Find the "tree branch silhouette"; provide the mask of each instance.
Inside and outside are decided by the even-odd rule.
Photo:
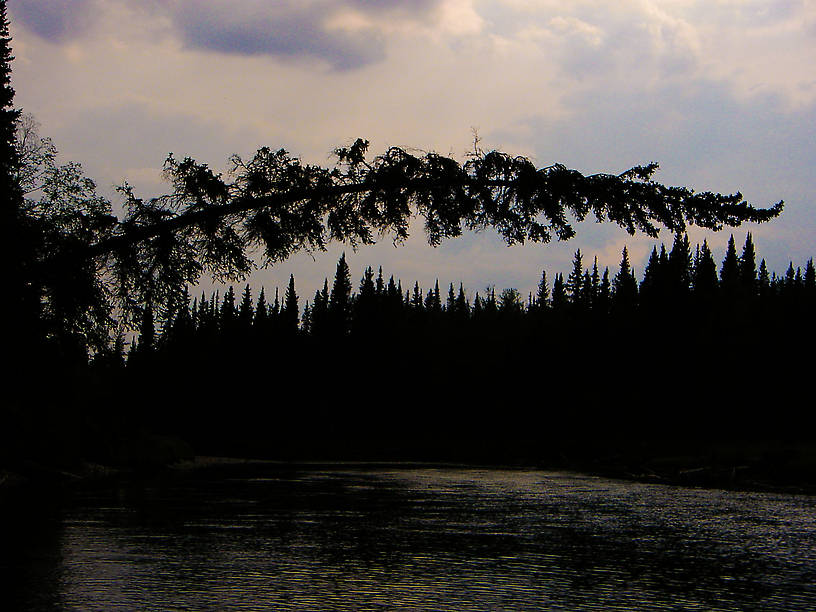
[[[368,160],[368,142],[359,138],[352,146],[336,149],[333,168],[305,164],[285,151],[262,148],[248,161],[234,155],[227,179],[189,157],[179,160],[170,154],[163,170],[172,187],[171,194],[145,201],[136,197],[128,184],[123,187],[128,213],[121,222],[108,223],[95,241],[86,245],[82,256],[101,260],[118,274],[118,284],[130,294],[160,296],[186,282],[194,282],[204,270],[218,279],[241,279],[255,266],[253,254],[261,252],[261,266],[280,262],[299,250],[324,250],[330,241],[345,242],[356,248],[391,233],[396,244],[408,238],[411,220],[422,217],[428,241],[433,247],[468,230],[495,229],[508,245],[570,239],[576,234],[570,217],[580,221],[593,214],[598,222],[612,222],[630,232],[656,237],[661,226],[675,233],[693,224],[714,230],[747,222],[765,222],[780,215],[783,202],[761,210],[746,203],[740,193],[725,195],[663,185],[652,180],[659,164],[638,165],[620,174],[585,175],[559,164],[538,168],[528,159],[476,148],[463,163],[431,152],[416,155],[396,146]]]

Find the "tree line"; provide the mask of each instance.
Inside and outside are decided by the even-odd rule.
[[[253,352],[252,345],[278,340],[310,339],[341,344],[372,336],[402,332],[481,334],[487,329],[511,331],[520,327],[591,323],[609,326],[630,326],[634,320],[649,321],[657,315],[681,315],[689,319],[716,320],[736,326],[761,317],[800,317],[811,314],[816,301],[816,272],[812,258],[796,269],[792,261],[784,274],[769,272],[764,258],[758,262],[752,235],[748,233],[739,255],[732,235],[719,266],[706,241],[691,248],[686,234],[677,234],[670,248],[654,246],[641,278],[637,279],[625,247],[614,275],[606,266],[601,272],[596,259],[587,267],[580,249],[575,252],[570,273],[556,273],[551,283],[543,270],[536,292],[524,297],[513,287],[498,292],[492,287],[471,295],[461,283],[441,289],[438,281],[425,291],[418,282],[405,286],[391,275],[386,282],[381,266],[377,272],[367,266],[355,290],[345,255],[340,257],[331,284],[327,276],[321,289],[305,300],[298,294],[294,274],[283,292],[268,296],[263,287],[255,297],[248,284],[238,296],[231,285],[221,296],[218,291],[192,298],[186,289],[177,303],[170,305],[159,322],[149,307],[127,354],[127,361],[145,359],[155,352],[179,352],[195,346],[197,351],[228,342],[237,351]],[[125,364],[125,337],[120,336],[113,355],[99,356],[104,360]]]
[[[652,437],[723,438],[734,436],[809,435],[815,416],[796,397],[809,397],[809,362],[798,356],[815,338],[816,272],[812,259],[779,275],[769,271],[748,234],[740,251],[732,235],[720,260],[704,242],[691,248],[687,235],[677,234],[671,246],[655,246],[642,274],[633,270],[626,248],[615,270],[587,262],[579,249],[569,273],[541,274],[537,290],[523,298],[516,289],[468,291],[461,283],[420,288],[368,266],[356,283],[342,255],[332,276],[309,298],[299,295],[294,275],[282,291],[228,289],[192,297],[187,291],[176,307],[155,318],[150,309],[129,351],[120,337],[118,354],[98,358],[95,364],[118,389],[128,389],[121,409],[158,429],[176,433],[209,452],[352,457],[355,452],[392,456],[401,448],[413,458],[458,450],[504,453],[521,440],[537,445],[568,439],[633,441]]]

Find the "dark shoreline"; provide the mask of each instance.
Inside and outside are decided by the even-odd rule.
[[[32,493],[48,496],[58,496],[76,489],[103,487],[126,481],[185,476],[194,473],[229,471],[238,466],[272,467],[283,470],[411,469],[535,470],[572,473],[624,481],[688,488],[717,489],[724,491],[816,496],[816,472],[808,470],[804,473],[784,474],[777,478],[771,478],[756,465],[699,465],[699,461],[691,464],[671,460],[665,457],[652,457],[647,462],[603,461],[599,458],[572,460],[562,457],[556,461],[514,461],[381,459],[290,458],[220,457],[199,455],[180,459],[163,465],[113,466],[83,461],[68,467],[27,462],[22,471],[0,469],[0,506],[7,500]]]

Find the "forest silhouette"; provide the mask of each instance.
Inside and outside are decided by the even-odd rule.
[[[232,173],[226,178],[192,159],[169,157],[163,168],[173,191],[145,201],[124,184],[125,214],[120,219],[77,164],[56,165],[56,150],[13,105],[10,38],[5,2],[0,2],[0,170],[5,279],[9,310],[6,321],[10,392],[0,453],[2,463],[45,457],[128,463],[139,444],[167,447],[158,462],[186,452],[283,458],[543,460],[559,455],[564,445],[628,444],[635,440],[747,437],[810,437],[814,417],[802,403],[809,371],[800,351],[813,339],[812,313],[816,284],[812,260],[777,277],[756,256],[750,233],[739,256],[733,238],[719,267],[706,243],[692,250],[684,232],[689,224],[711,229],[772,220],[782,212],[782,202],[765,209],[753,208],[738,194],[725,195],[662,185],[652,179],[658,164],[638,165],[618,175],[584,175],[557,163],[540,169],[526,158],[475,148],[464,163],[433,153],[414,154],[395,146],[372,158],[365,139],[335,150],[336,164],[329,168],[305,164],[282,150],[261,149],[250,159],[232,158]],[[639,281],[624,250],[617,271],[588,266],[578,250],[569,276],[543,274],[536,295],[522,296],[514,289],[468,293],[460,283],[421,288],[367,268],[356,285],[343,256],[334,274],[314,296],[298,296],[294,275],[281,295],[245,289],[192,297],[188,291],[206,274],[226,282],[242,280],[257,265],[275,265],[298,251],[324,250],[332,240],[357,248],[387,235],[397,243],[407,239],[411,218],[420,217],[431,246],[470,230],[493,228],[509,244],[571,239],[573,221],[591,217],[655,237],[661,226],[676,234],[672,247],[655,249]]]
[[[118,354],[103,356],[90,367],[115,373],[140,418],[167,433],[182,436],[206,452],[299,458],[531,459],[570,444],[636,443],[641,440],[809,439],[813,418],[798,396],[807,378],[807,361],[794,358],[797,348],[813,339],[811,316],[816,298],[816,274],[812,259],[778,277],[759,262],[750,232],[739,255],[732,235],[720,264],[705,242],[692,249],[686,235],[677,234],[671,247],[655,247],[640,280],[635,277],[625,248],[617,271],[586,265],[578,249],[569,275],[555,274],[551,285],[544,270],[536,293],[523,298],[514,288],[469,293],[461,284],[423,288],[367,267],[355,288],[344,255],[339,259],[334,275],[309,299],[298,295],[294,275],[283,292],[253,294],[249,284],[237,296],[234,288],[192,298],[187,293],[157,321],[150,310],[127,355],[120,340]]]

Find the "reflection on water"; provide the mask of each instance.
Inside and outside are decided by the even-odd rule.
[[[451,469],[372,469],[350,466],[294,470],[267,464],[237,466],[100,491],[79,493],[58,508],[3,523],[0,571],[14,579],[8,598],[24,609],[277,610],[477,610],[493,609],[612,610],[618,609],[781,610],[816,609],[816,504],[812,497],[683,489],[548,472]]]

